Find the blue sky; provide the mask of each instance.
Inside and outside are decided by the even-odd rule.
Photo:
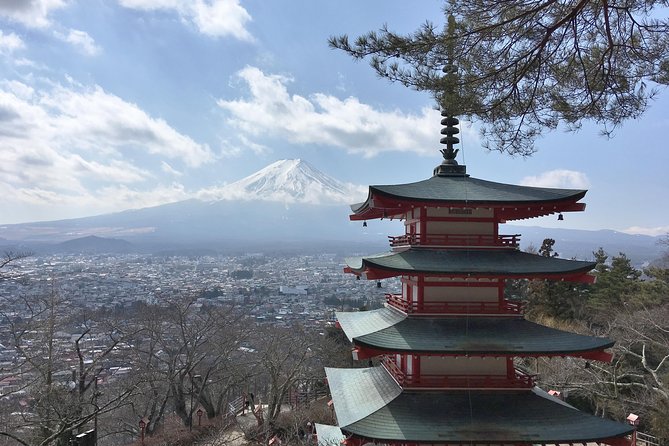
[[[439,161],[439,117],[429,96],[377,78],[370,67],[326,46],[328,36],[346,33],[353,37],[387,23],[392,30],[409,33],[426,20],[441,23],[441,1],[374,0],[329,2],[305,0],[0,0],[0,224],[78,217],[207,196],[207,192],[252,173],[280,158],[303,158],[324,172],[345,182],[364,185],[415,181],[429,177]],[[561,187],[588,188],[586,213],[567,214],[560,227],[591,229],[607,228],[655,235],[669,232],[667,129],[669,125],[669,92],[663,90],[644,117],[617,130],[614,139],[599,137],[597,128],[587,124],[577,133],[552,132],[537,142],[538,153],[526,159],[484,151],[474,128],[463,128],[459,159],[473,176],[502,182]],[[555,218],[529,221],[544,226],[559,226]]]

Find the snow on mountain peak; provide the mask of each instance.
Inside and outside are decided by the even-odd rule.
[[[285,159],[277,161],[254,173],[240,180],[222,187],[207,190],[202,198],[210,200],[260,200],[290,203],[330,204],[339,203],[350,203],[363,200],[366,194],[366,188],[348,183],[344,183],[318,170],[302,159]]]

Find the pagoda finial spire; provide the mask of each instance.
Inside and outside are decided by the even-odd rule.
[[[459,100],[457,92],[457,68],[454,61],[454,54],[453,43],[451,39],[455,38],[456,19],[451,12],[448,17],[447,31],[449,40],[448,41],[446,51],[447,60],[442,69],[443,92],[440,99],[441,113],[442,118],[441,121],[442,128],[440,133],[444,136],[440,139],[440,143],[446,145],[446,149],[441,149],[440,151],[444,159],[441,164],[434,169],[434,175],[441,176],[463,175],[466,174],[466,166],[460,166],[455,159],[460,149],[455,149],[454,145],[460,142],[459,138],[455,135],[459,134],[459,129],[456,127],[459,123],[458,118],[454,117],[454,110],[458,105]]]

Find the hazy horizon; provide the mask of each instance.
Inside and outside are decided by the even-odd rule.
[[[243,178],[279,159],[303,158],[327,175],[356,187],[417,181],[429,177],[441,158],[439,151],[439,116],[429,96],[379,79],[365,62],[355,62],[342,52],[328,49],[327,37],[346,33],[354,37],[387,23],[390,29],[408,34],[427,20],[442,24],[442,0],[413,3],[396,1],[338,2],[217,0],[213,2],[103,0],[56,2],[41,0],[27,4],[7,3],[0,5],[0,106],[3,112],[0,121],[0,224],[59,220],[147,207],[199,197]],[[664,142],[669,111],[669,95],[662,90],[645,115],[619,128],[612,140],[598,136],[599,130],[587,122],[578,133],[552,132],[537,142],[538,152],[529,158],[515,158],[484,150],[476,130],[463,122],[458,160],[475,177],[499,182],[550,187],[588,189],[586,212],[565,215],[565,222],[549,218],[531,220],[530,225],[593,230],[607,228],[631,233],[655,235],[669,233],[669,207],[664,205],[669,187],[665,172],[669,159]]]

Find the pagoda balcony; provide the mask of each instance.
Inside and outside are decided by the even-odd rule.
[[[514,376],[510,377],[497,375],[457,375],[415,374],[407,374],[398,367],[392,358],[388,356],[383,356],[381,363],[387,371],[397,382],[403,389],[412,388],[422,388],[426,389],[431,388],[468,389],[474,388],[481,389],[529,389],[535,386],[536,375],[530,375],[518,370],[514,370]]]
[[[388,304],[393,307],[407,314],[419,314],[430,315],[434,314],[479,315],[522,315],[524,310],[523,305],[520,303],[504,300],[501,302],[482,302],[460,301],[436,302],[409,302],[400,294],[387,294],[385,296]]]
[[[463,247],[474,248],[478,247],[483,248],[511,248],[518,249],[520,240],[520,234],[506,235],[500,235],[496,236],[492,235],[462,234],[435,234],[422,236],[415,234],[406,234],[398,236],[388,236],[389,241],[391,248],[422,247]]]

